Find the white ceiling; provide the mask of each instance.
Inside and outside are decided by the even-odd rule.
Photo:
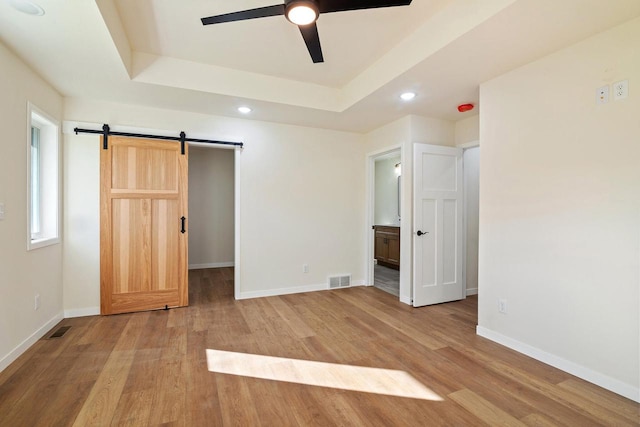
[[[455,121],[477,113],[477,109],[461,115],[455,108],[459,103],[478,103],[479,83],[640,15],[640,0],[413,0],[411,6],[320,15],[318,26],[325,62],[313,65],[297,28],[281,16],[202,27],[200,17],[274,4],[279,0],[56,0],[33,0],[47,11],[42,17],[24,15],[11,7],[8,0],[0,0],[0,39],[65,96],[94,99],[238,117],[237,105],[249,105],[254,111],[247,118],[325,128],[366,132],[411,113]],[[410,104],[399,101],[398,94],[409,89],[419,94]]]

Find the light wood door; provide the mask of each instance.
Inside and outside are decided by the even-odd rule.
[[[464,284],[462,279],[463,191],[462,149],[421,144],[414,144],[414,224],[413,237],[414,257],[413,306],[420,306],[441,303],[465,298]]]
[[[108,140],[108,150],[101,150],[101,314],[112,314],[182,306],[188,305],[188,245],[186,228],[187,208],[188,151],[186,145],[184,156],[180,150],[180,144],[176,142],[111,136]]]

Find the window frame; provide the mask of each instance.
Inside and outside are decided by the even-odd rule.
[[[60,209],[61,205],[60,176],[60,127],[59,122],[37,107],[29,102],[27,106],[27,233],[27,247],[28,251],[60,243]],[[37,175],[38,187],[37,202],[33,203],[34,191],[33,186],[33,166],[38,166]],[[33,128],[39,129],[38,136],[37,159],[33,159]],[[33,222],[37,222],[37,230],[32,230]]]

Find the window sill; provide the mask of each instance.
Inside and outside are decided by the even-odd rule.
[[[60,238],[58,237],[54,237],[50,238],[45,238],[33,240],[28,241],[27,245],[27,249],[28,251],[37,249],[61,243],[60,242]]]

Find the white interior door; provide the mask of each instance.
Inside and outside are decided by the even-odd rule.
[[[421,144],[414,144],[414,188],[413,269],[413,304],[415,307],[463,299],[465,296],[462,274],[463,254],[462,250],[463,234],[463,186],[462,149]]]

